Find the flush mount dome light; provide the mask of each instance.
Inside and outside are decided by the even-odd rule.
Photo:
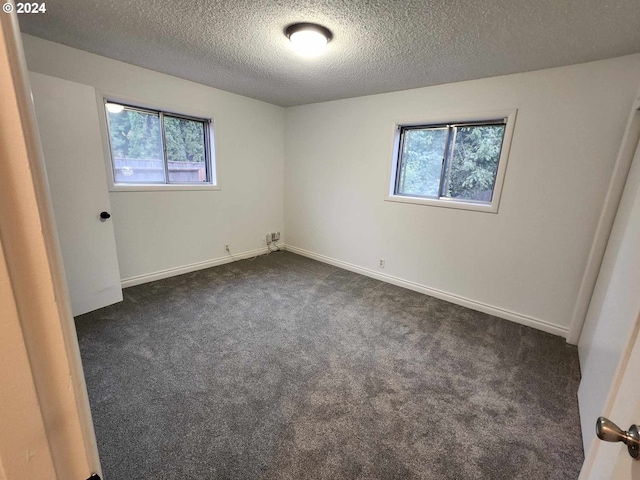
[[[332,38],[332,34],[330,30],[320,25],[309,23],[299,23],[288,26],[285,30],[285,34],[290,40],[295,50],[304,55],[309,56],[313,56],[321,53],[326,45]]]

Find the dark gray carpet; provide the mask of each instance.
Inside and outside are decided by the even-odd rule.
[[[77,328],[104,472],[107,480],[160,479],[576,479],[583,459],[576,396],[579,379],[577,352],[563,339],[289,253],[243,261],[126,289],[124,302],[76,318]]]

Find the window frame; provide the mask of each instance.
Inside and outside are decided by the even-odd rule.
[[[103,142],[104,158],[108,183],[109,192],[178,191],[221,190],[217,169],[217,158],[214,125],[218,125],[215,116],[189,108],[181,108],[161,102],[151,102],[121,95],[96,90],[96,97],[99,109],[99,121]],[[178,183],[168,183],[168,165],[166,159],[166,149],[164,128],[161,129],[163,148],[163,159],[166,183],[116,183],[114,172],[114,163],[112,157],[110,134],[108,122],[108,112],[105,104],[109,102],[121,104],[128,108],[139,110],[143,112],[184,119],[205,122],[205,167],[207,171],[208,182]]]
[[[517,111],[515,109],[468,114],[456,114],[444,116],[404,119],[393,122],[392,149],[391,165],[388,178],[385,201],[460,209],[492,213],[498,212],[511,144]],[[442,196],[434,197],[413,196],[397,194],[398,181],[400,172],[400,154],[402,150],[403,130],[441,127],[496,124],[504,121],[505,128],[491,202],[482,202],[465,199],[459,199]],[[448,151],[450,142],[447,142],[444,153],[446,161],[442,163],[449,167]],[[440,189],[442,189],[442,177],[447,174],[448,168],[442,168]]]

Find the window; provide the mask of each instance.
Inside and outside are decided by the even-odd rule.
[[[105,100],[105,107],[114,186],[153,185],[215,185],[215,174],[213,168],[211,142],[212,132],[210,120],[143,108]]]
[[[500,118],[443,123],[398,125],[396,131],[393,167],[389,200],[497,212],[498,201],[505,169],[514,113]]]

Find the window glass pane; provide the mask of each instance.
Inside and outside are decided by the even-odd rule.
[[[425,129],[406,129],[404,133],[399,174],[396,193],[401,195],[438,197],[442,166],[447,138],[447,128],[427,128]]]
[[[116,183],[165,183],[164,164],[159,113],[141,111],[125,107],[117,113],[115,108],[109,108],[110,105],[117,105],[110,102],[107,107],[110,141],[114,173],[114,179]]]
[[[164,119],[166,148],[168,164],[169,183],[201,183],[207,181],[205,150],[205,126],[204,122],[185,119],[165,115]]]
[[[456,198],[491,203],[505,129],[505,125],[481,125],[479,126],[467,126],[453,127],[453,148],[446,180],[445,197]]]

